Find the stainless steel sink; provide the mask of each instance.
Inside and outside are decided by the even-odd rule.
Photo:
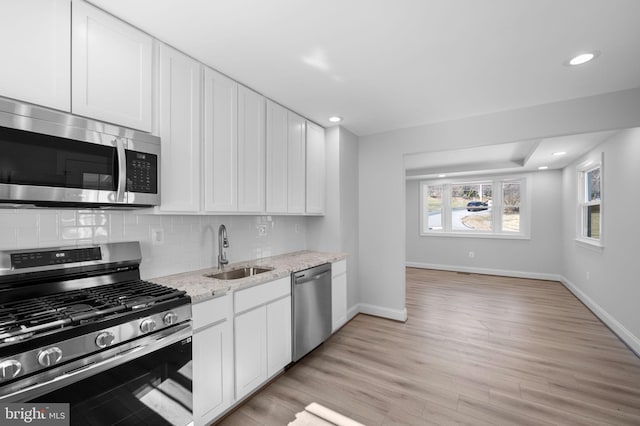
[[[213,274],[206,274],[205,277],[213,278],[221,280],[231,280],[243,278],[252,276],[273,270],[273,268],[259,267],[255,267],[251,266],[253,267],[248,267],[228,270]]]

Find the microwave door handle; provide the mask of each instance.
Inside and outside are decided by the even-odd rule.
[[[116,202],[124,202],[125,191],[126,187],[126,156],[124,142],[122,139],[116,138],[116,146],[118,162],[118,183],[116,197]]]

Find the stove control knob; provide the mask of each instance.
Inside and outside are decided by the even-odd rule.
[[[146,319],[141,322],[140,326],[140,330],[144,333],[148,333],[154,331],[156,328],[156,324],[155,320],[151,319]]]
[[[15,360],[7,360],[0,363],[0,381],[10,380],[16,377],[20,372],[22,368],[21,363]]]
[[[62,350],[57,347],[52,347],[47,349],[40,352],[37,358],[40,365],[45,367],[54,365],[58,363],[62,358]]]
[[[105,348],[112,345],[113,342],[115,338],[114,334],[110,332],[102,332],[97,335],[97,336],[95,340],[95,344],[99,347],[101,348]]]
[[[169,326],[175,324],[178,320],[178,315],[171,311],[164,316],[163,321],[165,325]]]

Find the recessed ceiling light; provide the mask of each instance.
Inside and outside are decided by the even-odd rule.
[[[446,174],[439,174],[438,176],[439,178],[443,178],[446,177]]]
[[[342,117],[336,116],[331,116],[330,118],[329,116],[329,121],[333,123],[337,123],[342,121]]]
[[[566,152],[564,151],[558,151],[560,152],[555,152],[551,155],[556,156],[561,156],[566,155]]]
[[[584,64],[594,59],[598,56],[599,52],[595,51],[591,52],[588,52],[580,54],[576,56],[569,60],[566,64],[570,66],[575,66]]]
[[[546,166],[540,166],[539,165],[538,170],[546,170],[550,167]]]

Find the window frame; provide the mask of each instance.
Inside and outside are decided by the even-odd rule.
[[[585,244],[596,247],[604,247],[604,201],[605,197],[604,180],[604,154],[600,153],[597,157],[592,157],[580,162],[576,167],[577,177],[577,198],[576,209],[577,213],[576,224],[576,241]],[[600,169],[600,199],[593,201],[587,200],[587,177],[589,173],[596,169]],[[588,208],[595,205],[599,206],[600,210],[599,221],[599,238],[588,237]]]
[[[419,187],[419,235],[429,237],[437,236],[442,237],[486,238],[507,239],[530,239],[531,193],[529,189],[530,174],[519,174],[517,175],[508,175],[486,176],[478,175],[448,179],[435,179],[421,180]],[[474,230],[452,230],[452,208],[451,204],[452,186],[463,184],[485,184],[490,182],[492,186],[491,213],[492,231]],[[504,205],[503,200],[503,183],[520,183],[520,226],[518,232],[504,231],[503,226]],[[426,197],[427,192],[431,186],[442,186],[442,196],[441,219],[442,229],[427,229],[429,212]]]

